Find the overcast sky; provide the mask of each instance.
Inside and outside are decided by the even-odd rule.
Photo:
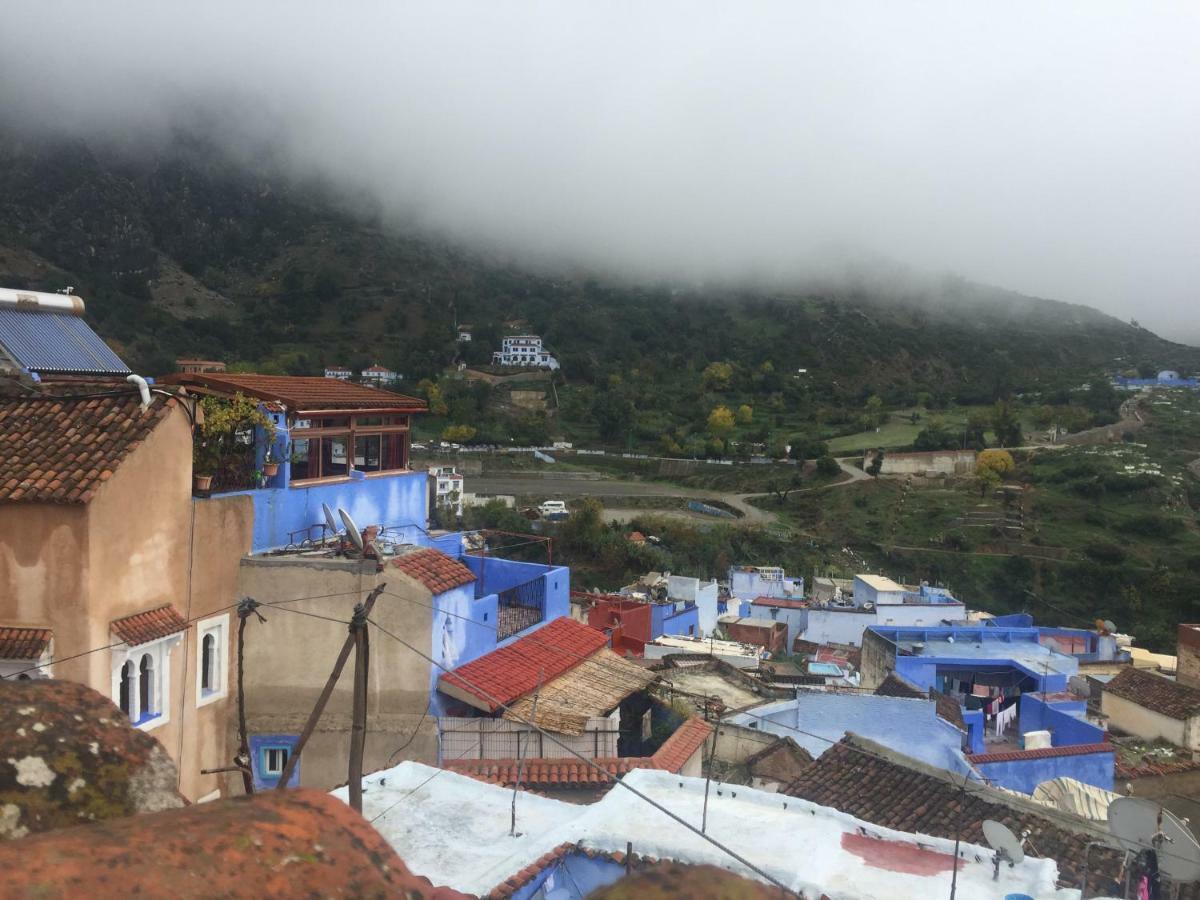
[[[196,105],[222,111],[219,138],[245,148],[267,140],[298,171],[371,191],[398,217],[538,258],[559,257],[625,272],[707,277],[805,274],[836,255],[879,257],[1039,295],[1092,305],[1175,338],[1200,338],[1200,4],[1137,2],[924,3],[916,2],[579,2],[277,3],[41,2],[7,5],[0,65],[0,112],[81,132],[101,131],[141,143]]]

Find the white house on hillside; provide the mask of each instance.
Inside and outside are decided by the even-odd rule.
[[[458,473],[454,467],[448,466],[431,466],[428,472],[435,485],[435,503],[437,507],[448,509],[458,517],[462,517],[463,507],[463,493],[464,476]]]
[[[361,371],[361,378],[362,382],[380,387],[395,384],[400,378],[398,373],[377,364],[375,364]]]
[[[493,365],[502,366],[544,368],[553,370],[559,368],[559,364],[555,357],[544,350],[541,336],[532,335],[517,335],[503,338],[501,350],[493,352]]]
[[[347,381],[351,379],[353,375],[352,370],[339,366],[327,366],[324,371],[324,377],[338,380]]]

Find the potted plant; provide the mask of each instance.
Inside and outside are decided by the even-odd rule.
[[[213,448],[207,440],[196,440],[193,445],[193,478],[194,490],[201,492],[208,492],[211,488],[215,463]]]
[[[263,478],[272,478],[278,473],[279,463],[275,453],[273,444],[268,446],[264,456],[262,471]]]

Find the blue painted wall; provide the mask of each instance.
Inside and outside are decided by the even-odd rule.
[[[1111,791],[1114,783],[1114,754],[1110,752],[1096,753],[989,763],[975,763],[979,772],[994,783],[1003,787],[1029,794],[1042,782],[1059,777],[1067,777]]]
[[[700,636],[699,611],[696,606],[680,602],[675,604],[653,604],[651,608],[652,624],[651,638],[668,635]]]
[[[512,894],[514,900],[529,900],[544,889],[547,900],[582,900],[597,889],[614,883],[625,877],[625,867],[607,857],[589,857],[582,853],[574,852],[563,857],[544,870],[534,879]]]
[[[983,710],[970,710],[962,709],[962,715],[968,730],[967,744],[969,753],[983,753],[985,745],[984,736],[985,723]]]
[[[328,504],[332,510],[345,508],[361,529],[371,525],[408,526],[403,532],[403,541],[419,544],[430,544],[423,531],[428,526],[427,491],[427,475],[420,471],[368,477],[362,476],[332,483],[298,487],[272,487],[230,493],[250,496],[254,502],[253,553],[284,547],[290,541],[289,534],[324,522],[322,503]],[[313,539],[320,537],[320,528],[312,528]],[[282,472],[272,483],[284,478]],[[297,542],[305,536],[297,535]]]
[[[1086,713],[1086,701],[1072,701],[1049,704],[1030,694],[1023,694],[1020,699],[1018,715],[1022,732],[1038,730],[1048,730],[1052,732],[1052,747],[1101,743],[1105,740],[1105,731],[1082,718]]]
[[[255,789],[262,790],[273,788],[278,784],[278,777],[263,775],[264,759],[264,751],[271,747],[288,747],[292,752],[299,739],[299,735],[281,734],[248,735],[252,767],[252,779]],[[288,787],[296,787],[299,783],[301,768],[303,764],[303,756],[297,763],[288,782]]]
[[[985,622],[988,627],[1018,627],[1023,628],[1032,627],[1034,620],[1032,616],[1027,614],[1022,613],[1020,614],[1012,614],[1001,616],[997,616],[992,619]]]

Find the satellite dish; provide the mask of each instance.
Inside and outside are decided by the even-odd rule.
[[[361,533],[349,513],[343,509],[339,508],[338,512],[345,526],[347,536],[358,550],[362,551],[364,547],[364,543]]]
[[[1057,653],[1062,653],[1061,645],[1057,641],[1052,638],[1047,638],[1042,643],[1042,645],[1052,652]]]
[[[332,511],[328,504],[322,502],[322,508],[326,525],[331,535],[336,537],[338,533],[338,528],[336,520]]]
[[[1116,625],[1110,620],[1104,620],[1104,627],[1107,634],[1111,635],[1116,633],[1117,629]]]
[[[1145,798],[1122,797],[1113,801],[1108,808],[1109,829],[1124,849],[1135,854],[1146,849],[1158,850],[1158,864],[1160,872],[1173,882],[1187,882],[1200,880],[1200,846],[1188,827],[1179,819],[1159,804]]]
[[[1070,691],[1080,697],[1090,697],[1091,691],[1090,685],[1086,677],[1077,675],[1070,677],[1068,684]]]
[[[1024,860],[1023,841],[1018,839],[1009,828],[996,820],[985,820],[982,824],[982,828],[986,842],[996,851],[993,862],[994,868],[993,880],[998,880],[1000,866],[1001,862],[1007,862],[1011,868]]]

